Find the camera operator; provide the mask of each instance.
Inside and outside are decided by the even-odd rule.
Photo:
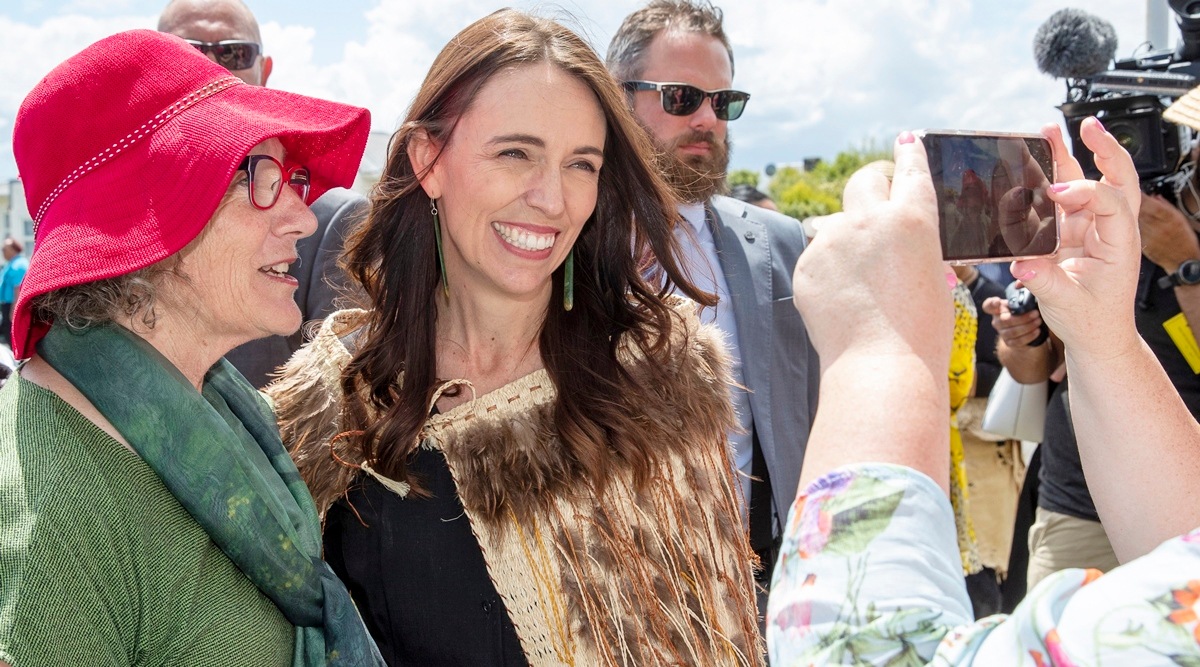
[[[1200,142],[1193,146],[1188,164],[1183,171],[1184,178],[1175,197],[1179,203],[1174,204],[1161,194],[1144,195],[1139,214],[1139,225],[1143,257],[1162,269],[1168,282],[1154,287],[1173,287],[1173,295],[1191,328],[1200,328],[1200,219],[1200,196],[1198,190],[1196,162],[1200,157]],[[1200,126],[1200,116],[1192,121]],[[1139,305],[1143,294],[1139,287]],[[1161,276],[1158,283],[1164,283]]]
[[[1047,408],[1035,524],[1029,530],[1028,588],[1052,572],[1073,567],[1094,568],[1105,572],[1119,564],[1089,493],[1080,460],[1068,403],[1068,378],[1062,378],[1063,344],[1052,334],[1044,344],[1032,345],[1038,338],[1042,321],[1038,310],[1014,316],[1003,299],[991,298],[983,303],[999,336],[998,357],[1016,381],[1031,384],[1047,380],[1062,380],[1054,390]],[[1139,221],[1143,254],[1139,275],[1135,313],[1137,328],[1166,371],[1192,415],[1200,415],[1200,375],[1200,359],[1188,324],[1200,325],[1200,226],[1193,211],[1200,212],[1194,168],[1187,166],[1188,181],[1180,183],[1178,208],[1161,195],[1147,195],[1142,198]],[[1200,131],[1200,89],[1194,90],[1163,114],[1168,120]],[[1200,149],[1193,149],[1192,162],[1200,155]]]

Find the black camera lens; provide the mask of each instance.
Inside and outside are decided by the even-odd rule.
[[[1014,289],[1006,290],[1006,295],[1010,312],[1014,315],[1021,315],[1038,308],[1037,300],[1027,288],[1018,288]]]
[[[1186,20],[1200,18],[1200,0],[1169,0],[1168,3],[1173,11],[1182,18]]]
[[[1145,138],[1138,127],[1124,123],[1116,123],[1106,128],[1135,161],[1144,148],[1145,144]]]
[[[1005,295],[1010,313],[1014,315],[1021,315],[1038,309],[1038,303],[1036,298],[1027,288],[1019,287],[1015,282],[1008,285],[1005,290]],[[1049,330],[1046,324],[1042,322],[1038,336],[1032,341],[1027,344],[1031,347],[1041,346],[1048,338]]]

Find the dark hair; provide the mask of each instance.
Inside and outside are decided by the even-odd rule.
[[[748,184],[740,184],[733,187],[730,192],[731,197],[750,204],[756,204],[765,200],[770,200],[770,196],[754,187]]]
[[[645,483],[656,454],[640,434],[633,406],[664,382],[674,317],[664,298],[676,288],[705,305],[715,305],[715,298],[692,287],[677,265],[678,250],[672,231],[678,205],[654,163],[650,139],[636,123],[622,93],[595,52],[575,34],[556,22],[505,8],[477,21],[455,36],[436,58],[400,129],[394,134],[383,178],[372,194],[368,218],[350,240],[344,265],[352,279],[361,285],[370,307],[341,381],[346,401],[345,427],[360,456],[387,477],[413,484],[405,462],[418,443],[436,388],[436,302],[442,294],[429,197],[420,186],[408,154],[409,142],[424,132],[443,148],[479,91],[495,73],[516,66],[551,63],[580,80],[594,92],[606,119],[606,137],[596,207],[575,243],[574,310],[549,307],[538,339],[542,361],[558,392],[553,415],[556,432],[574,465],[572,482],[584,478],[602,487],[614,458],[631,465],[637,485]],[[635,379],[618,359],[618,346],[628,345],[650,358],[650,372]],[[551,304],[562,303],[562,267],[554,274]],[[652,252],[662,270],[647,277]]]
[[[15,238],[10,236],[5,239],[4,244],[5,247],[11,247],[15,252],[19,253],[23,252],[23,244],[19,240]]]
[[[696,32],[708,35],[720,41],[728,53],[732,74],[734,66],[734,58],[731,44],[723,29],[723,11],[706,0],[653,0],[649,4],[627,16],[612,39],[607,52],[606,63],[613,75],[620,81],[641,79],[644,68],[643,59],[646,51],[656,35],[663,31]]]

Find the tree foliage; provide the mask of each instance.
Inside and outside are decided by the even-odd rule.
[[[788,165],[777,170],[768,187],[769,194],[783,213],[801,220],[807,217],[825,215],[840,211],[842,192],[851,175],[860,168],[872,162],[890,159],[892,153],[871,143],[867,143],[860,147],[841,152],[833,161],[821,161],[807,172]]]
[[[739,169],[727,173],[727,183],[729,190],[739,185],[747,185],[757,188],[759,180],[759,172],[749,169]]]

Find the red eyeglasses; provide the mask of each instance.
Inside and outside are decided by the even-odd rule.
[[[274,156],[263,154],[254,154],[246,157],[239,165],[238,170],[246,171],[248,175],[248,184],[249,198],[252,205],[261,210],[270,209],[277,201],[285,183],[297,192],[303,202],[307,205],[310,188],[310,173],[307,167],[297,166],[287,170]]]

